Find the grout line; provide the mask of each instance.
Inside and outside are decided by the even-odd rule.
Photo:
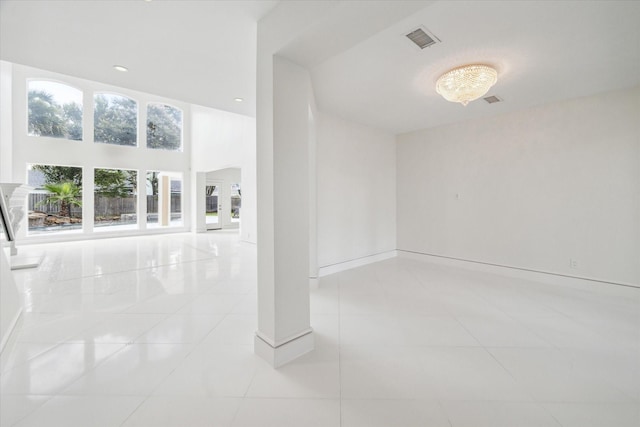
[[[11,425],[15,426],[18,425],[20,422],[25,420],[29,417],[34,414],[38,411],[47,403],[59,395],[55,394],[49,395],[38,395],[30,394],[33,396],[48,396],[48,398],[42,402],[42,404],[37,406],[37,407],[30,411],[26,414],[18,419],[18,420]]]
[[[537,403],[537,401],[531,391],[520,381],[516,378],[514,374],[510,371],[490,352],[487,347],[483,346],[482,345],[482,349],[487,353],[488,353],[491,358],[512,378],[514,382],[526,395],[530,397],[531,401]]]
[[[236,399],[239,399],[239,403],[236,410],[235,409],[234,414],[229,425],[232,426],[234,425],[238,415],[242,406],[245,401],[246,397],[239,397],[241,398],[236,397]]]
[[[405,267],[400,267],[408,276],[418,284],[420,289],[428,290],[428,285],[422,282],[416,271]],[[453,427],[453,423],[450,418],[449,414],[446,410],[440,397],[436,397],[436,401],[442,413],[446,419],[449,427]],[[447,313],[457,321],[466,330],[454,313],[452,313],[447,310]],[[480,345],[479,341],[474,335],[467,331]]]
[[[122,422],[120,425],[121,427],[125,425],[128,420],[152,397],[151,394],[146,396],[145,397],[129,414]]]
[[[544,413],[548,415],[557,425],[557,427],[563,427],[563,425],[557,417],[545,406],[543,401],[540,401],[534,400],[534,403],[538,405]],[[565,403],[567,402],[562,402]]]
[[[484,348],[484,346],[478,337],[477,337],[460,321],[458,317],[459,316],[454,313],[450,313],[451,317],[453,317],[458,324],[476,341],[479,347]]]
[[[439,397],[436,401],[442,412],[446,418],[449,425],[449,427],[453,427],[453,424],[449,416],[449,414],[446,410],[444,406],[443,402]]]

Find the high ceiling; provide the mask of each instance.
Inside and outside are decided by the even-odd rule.
[[[278,1],[162,1],[125,0],[91,1],[11,1],[1,0],[0,5],[0,59],[179,100],[247,115],[255,115],[256,22],[276,5]],[[128,73],[117,72],[112,68],[116,63],[130,68]],[[234,98],[244,98],[245,102],[237,103]]]
[[[280,53],[310,69],[319,108],[351,120],[398,133],[513,111],[640,84],[640,1],[559,1],[325,1],[322,15]],[[291,19],[296,19],[295,11],[305,7],[302,1],[274,1],[5,1],[0,2],[0,59],[248,115],[255,115],[256,22],[275,8],[291,8]],[[490,105],[479,99],[465,107],[445,101],[434,91],[436,77],[454,66],[477,62],[497,66],[500,80],[489,93],[500,96],[505,102]],[[423,50],[412,45],[403,35],[418,26],[424,26],[443,42]],[[115,63],[129,66],[129,73],[118,73],[111,68]],[[235,97],[245,98],[245,103],[234,102]]]

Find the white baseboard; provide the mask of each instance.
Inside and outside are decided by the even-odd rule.
[[[319,267],[318,276],[322,277],[343,271],[358,267],[377,262],[396,257],[398,252],[395,249],[377,254],[371,255],[326,266]]]
[[[23,310],[24,309],[20,308],[11,322],[0,344],[0,353],[11,351],[12,346],[15,342],[18,332],[21,327]]]
[[[437,264],[496,274],[504,276],[534,281],[549,284],[555,284],[569,287],[580,288],[590,287],[595,288],[608,285],[615,285],[623,287],[640,288],[638,284],[610,282],[598,279],[571,276],[554,273],[500,265],[461,259],[438,255],[419,253],[410,251],[398,250],[398,257],[419,260]]]
[[[37,268],[42,262],[45,256],[43,252],[34,252],[27,255],[15,255],[11,257],[10,262],[11,266],[11,270],[17,270],[24,269]]]

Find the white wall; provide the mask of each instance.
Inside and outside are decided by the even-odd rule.
[[[3,231],[1,231],[0,246],[0,353],[4,350],[10,336],[16,326],[19,317],[22,311],[22,306],[15,282],[11,272],[8,251],[6,238]],[[13,155],[13,135],[12,130],[13,126],[12,101],[12,64],[5,61],[0,61],[0,182],[13,182]]]
[[[396,249],[396,152],[394,135],[341,119],[321,112],[318,116],[317,142],[318,230],[318,255],[320,267],[348,261]]]
[[[255,118],[240,115],[200,106],[191,106],[192,162],[192,174],[230,168],[241,168],[242,203],[241,236],[242,240],[255,243],[257,238],[256,223],[256,129]]]
[[[15,282],[11,270],[7,254],[4,248],[5,242],[3,235],[1,242],[0,249],[0,343],[0,353],[4,349],[7,342],[18,321],[18,319],[22,311],[22,306]]]
[[[12,107],[12,64],[5,61],[0,61],[0,182],[13,182],[12,169]],[[21,312],[22,307],[12,273],[11,273],[6,247],[7,243],[3,232],[0,232],[0,278],[0,352],[3,350]]]
[[[398,249],[627,284],[640,284],[640,116],[640,87],[632,90],[614,92],[545,106],[492,118],[419,131],[398,136],[397,152],[398,200]],[[578,263],[571,267],[570,258]]]
[[[12,143],[13,145],[12,136],[12,64],[5,61],[0,61],[0,182],[11,182],[12,178]]]

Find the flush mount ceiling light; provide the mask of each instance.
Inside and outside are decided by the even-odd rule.
[[[129,71],[128,70],[128,68],[124,66],[120,65],[114,65],[113,68],[118,71],[125,72]]]
[[[479,98],[487,93],[490,88],[497,82],[497,71],[493,68],[487,65],[477,64],[456,67],[440,76],[436,83],[436,91],[447,100],[453,102],[458,102],[466,106],[469,102]]]

